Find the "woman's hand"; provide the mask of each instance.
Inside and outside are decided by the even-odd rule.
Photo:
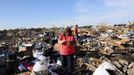
[[[61,44],[65,44],[67,42],[64,40],[58,40],[58,43]]]
[[[60,42],[62,43],[60,44],[66,44],[66,41],[64,40]]]
[[[76,41],[71,41],[59,40],[58,43],[62,44],[66,45],[64,44],[69,45],[75,45],[76,43]]]

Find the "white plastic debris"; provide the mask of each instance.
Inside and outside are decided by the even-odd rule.
[[[33,57],[38,58],[43,54],[43,51],[35,50],[33,53]]]
[[[58,58],[57,63],[59,66],[62,66],[62,64],[60,60]]]
[[[48,66],[48,60],[47,62],[48,58],[49,57],[41,56],[37,59],[39,59],[39,61],[37,61],[33,67],[33,71],[35,72],[44,71],[48,68],[49,64]]]
[[[38,59],[41,61],[45,61],[46,57],[41,55]]]
[[[94,75],[110,75],[108,71],[106,70],[115,70],[115,66],[110,62],[105,62],[100,65],[99,66],[95,71],[93,74]]]
[[[39,61],[37,61],[33,67],[33,71],[36,72],[42,71],[46,70],[46,69],[43,62]]]

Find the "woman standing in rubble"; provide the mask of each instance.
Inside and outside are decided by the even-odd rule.
[[[74,36],[73,37],[72,32],[70,28],[68,26],[65,30],[65,32],[59,36],[58,41],[59,45],[60,43],[60,48],[59,52],[61,56],[60,55],[62,66],[66,74],[69,75],[72,73],[73,69],[73,66],[74,62],[73,64],[74,60],[73,56],[75,52],[75,50],[76,40]]]

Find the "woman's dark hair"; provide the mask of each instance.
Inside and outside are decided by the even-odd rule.
[[[72,35],[72,31],[70,27],[66,27],[68,28],[65,28],[64,34],[69,33],[69,35]]]

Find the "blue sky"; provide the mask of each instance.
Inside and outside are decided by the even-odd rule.
[[[134,0],[0,0],[0,29],[20,28],[42,27],[62,26],[64,25],[66,26],[75,24],[82,25],[88,25],[90,24],[95,25],[100,23],[103,22],[110,24],[119,23],[127,23],[128,20],[133,21],[134,21]]]

